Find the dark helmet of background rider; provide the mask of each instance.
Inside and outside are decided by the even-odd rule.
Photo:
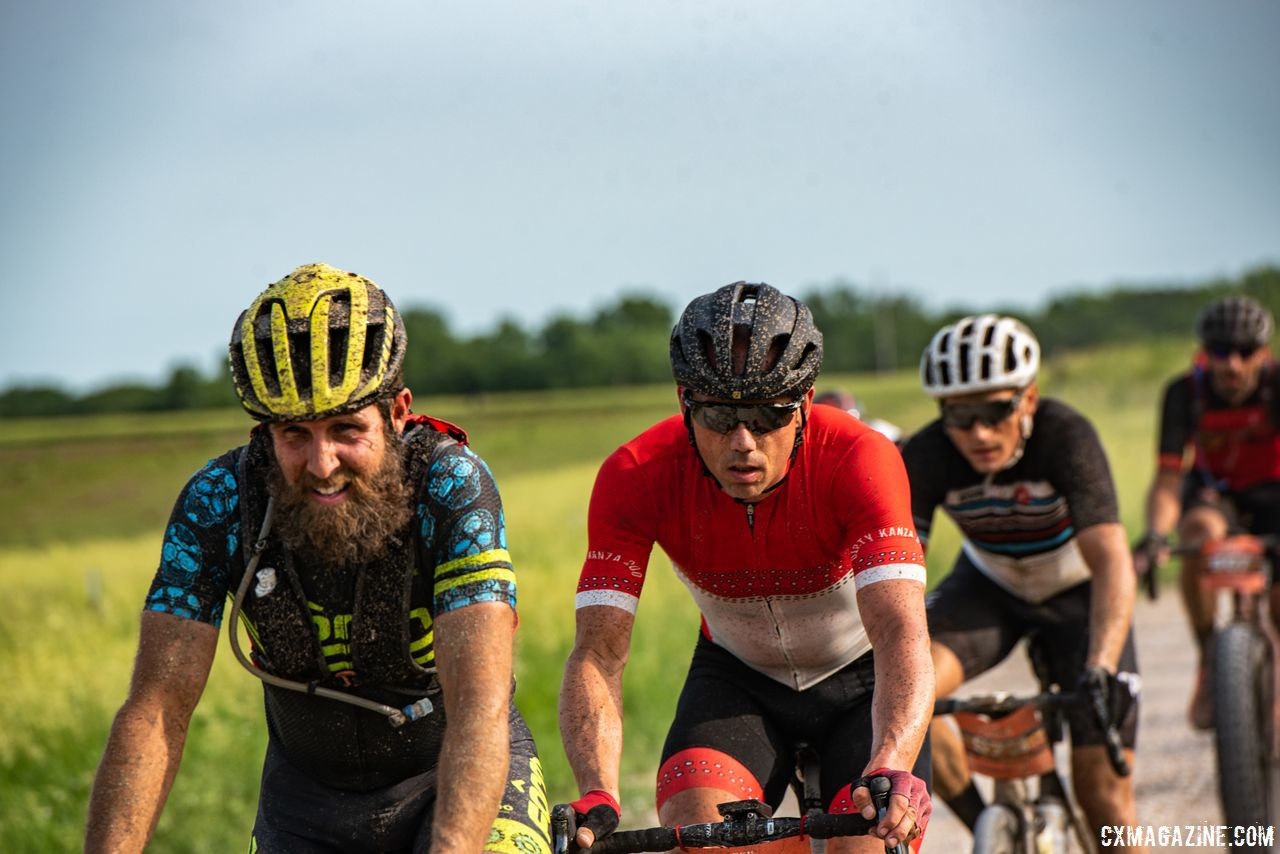
[[[1252,298],[1240,295],[1233,295],[1218,300],[1206,307],[1197,320],[1196,329],[1197,336],[1206,347],[1241,348],[1257,348],[1268,344],[1273,331],[1273,319],[1270,311]]]

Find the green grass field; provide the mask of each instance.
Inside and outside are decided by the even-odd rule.
[[[111,720],[127,689],[141,603],[158,560],[159,538],[178,489],[206,460],[243,441],[251,422],[237,410],[212,412],[0,422],[0,585],[5,600],[0,625],[0,671],[6,676],[0,706],[0,851],[68,851],[80,847],[88,790]],[[597,465],[613,448],[675,409],[673,388],[657,387],[419,400],[414,408],[456,421],[471,431],[473,447],[489,461],[502,491],[520,589],[518,700],[539,741],[553,801],[576,796],[559,741],[555,707],[560,675],[572,640],[573,593],[585,546],[585,507]],[[264,738],[260,689],[223,648],[192,726],[183,765],[152,850],[225,852],[245,849],[253,815]],[[1188,344],[1079,354],[1049,363],[1044,391],[1086,411],[1103,436],[1121,492],[1122,513],[1133,534],[1140,527],[1142,497],[1153,465],[1156,409],[1162,381],[1188,361]],[[627,703],[624,810],[635,817],[651,807],[653,770],[698,625],[696,611],[658,551],[642,599],[626,685]],[[857,392],[865,412],[915,430],[933,416],[934,405],[919,392],[914,372],[889,375],[824,377],[818,387],[844,386]],[[952,527],[940,521],[929,552],[931,577],[946,571],[959,543]]]

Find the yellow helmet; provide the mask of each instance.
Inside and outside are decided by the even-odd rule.
[[[262,292],[236,322],[229,347],[230,365],[234,386],[246,411],[258,421],[298,421],[315,419],[355,411],[403,389],[403,361],[407,341],[403,321],[386,294],[369,279],[317,262],[300,267]]]

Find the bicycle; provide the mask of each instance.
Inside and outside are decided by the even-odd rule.
[[[1280,537],[1237,534],[1177,548],[1176,555],[1196,554],[1203,558],[1202,591],[1214,601],[1213,631],[1206,646],[1212,683],[1213,715],[1220,795],[1226,825],[1272,825],[1280,816],[1280,747],[1277,743],[1276,655],[1269,626],[1269,595],[1273,568],[1272,553]]]
[[[1063,737],[1062,709],[1092,700],[1084,694],[1050,691],[1030,696],[1015,696],[1003,692],[962,698],[947,698],[935,701],[934,715],[954,714],[972,770],[994,779],[994,798],[979,815],[973,834],[975,854],[1040,854],[1069,851],[1068,830],[1072,831],[1082,852],[1096,852],[1091,830],[1078,805],[1074,802],[1057,767],[1053,748]],[[1106,747],[1110,762],[1118,774],[1126,777],[1130,772],[1116,727],[1108,722]],[[1035,796],[1031,797],[1028,782],[1038,780]],[[1105,717],[1105,711],[1095,708],[1095,713]]]
[[[591,845],[590,854],[639,854],[643,852],[663,852],[676,849],[756,846],[798,837],[822,841],[835,837],[867,835],[887,810],[890,784],[887,778],[879,777],[869,781],[878,814],[877,819],[867,819],[857,814],[829,814],[814,810],[811,802],[803,816],[774,818],[768,805],[756,799],[720,803],[718,809],[723,819],[719,822],[697,823],[668,827],[664,826],[615,832]],[[582,851],[573,842],[576,826],[573,806],[559,803],[552,810],[551,825],[554,854]],[[804,789],[811,793],[816,790],[816,780],[811,776],[817,764],[805,768]],[[888,850],[896,854],[908,854],[909,847],[905,843]]]

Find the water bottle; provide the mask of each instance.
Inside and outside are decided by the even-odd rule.
[[[1036,803],[1036,854],[1057,854],[1067,851],[1068,814],[1064,804],[1054,798],[1045,798]]]

